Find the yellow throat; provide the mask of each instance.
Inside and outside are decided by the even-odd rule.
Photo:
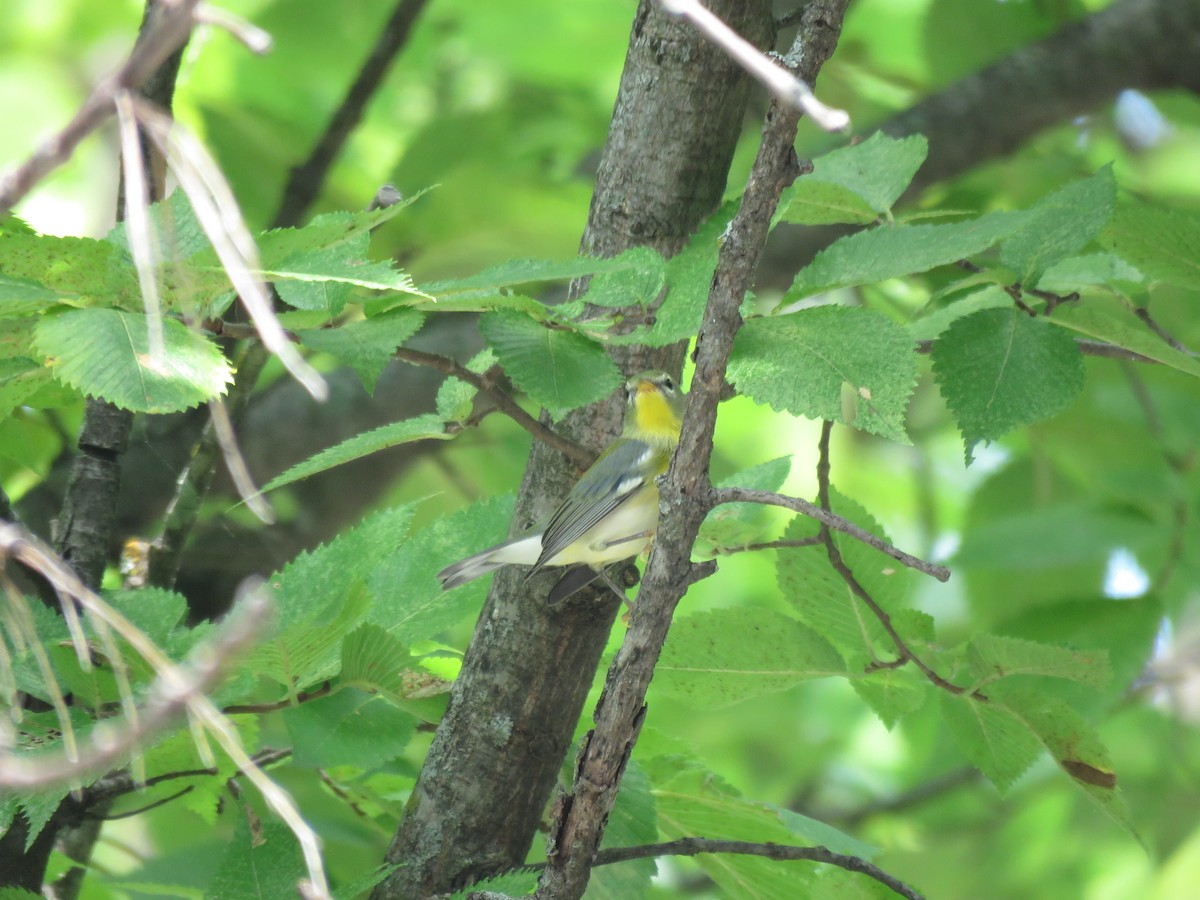
[[[658,445],[672,446],[678,442],[682,417],[684,398],[677,390],[672,379],[663,372],[647,372],[633,377],[627,382],[628,404],[624,428],[625,436]]]

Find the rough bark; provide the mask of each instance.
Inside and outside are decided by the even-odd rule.
[[[404,864],[375,891],[375,898],[420,897],[451,889],[524,862],[560,768],[619,604],[609,593],[586,590],[556,609],[546,608],[545,597],[554,575],[522,585],[520,572],[502,572],[496,577],[450,700],[387,860]],[[610,255],[640,243],[673,254],[720,201],[748,97],[749,79],[684,24],[667,19],[647,0],[636,13],[625,67],[582,245],[583,252]],[[559,501],[579,473],[559,455],[535,443],[522,488],[513,530],[524,528]],[[599,449],[617,434],[621,415],[620,402],[614,398],[567,417],[560,427],[571,439]],[[767,3],[721,0],[712,10],[761,47],[767,46],[772,30]],[[683,347],[629,348],[614,356],[624,371],[653,367],[679,371]]]
[[[645,695],[679,600],[693,581],[713,568],[692,565],[691,550],[701,523],[711,507],[708,470],[717,410],[733,340],[742,323],[740,304],[751,287],[781,191],[801,172],[793,149],[799,113],[776,102],[770,106],[763,128],[763,139],[738,211],[724,237],[695,352],[696,371],[691,384],[680,443],[662,486],[659,529],[629,630],[609,671],[594,717],[595,726],[581,746],[572,793],[565,798],[551,838],[547,865],[536,896],[548,900],[575,900],[583,895],[624,771],[646,716]],[[836,46],[848,0],[811,0],[806,7],[789,61],[810,85]]]

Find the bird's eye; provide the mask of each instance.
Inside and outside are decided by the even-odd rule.
[[[661,383],[668,391],[674,391],[674,383],[670,376],[664,376]]]

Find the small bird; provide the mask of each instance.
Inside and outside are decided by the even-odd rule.
[[[527,579],[546,567],[571,566],[548,596],[551,603],[560,602],[600,577],[623,599],[624,595],[601,567],[639,554],[649,546],[657,526],[659,498],[655,478],[666,471],[674,448],[678,445],[685,396],[677,390],[674,380],[664,372],[652,371],[635,375],[625,383],[626,407],[623,434],[611,443],[575,485],[551,517],[522,535],[481,551],[443,569],[437,577],[446,591],[508,564],[531,565]]]

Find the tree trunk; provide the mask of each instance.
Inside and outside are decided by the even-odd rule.
[[[552,577],[522,585],[523,573],[502,570],[496,577],[442,721],[387,858],[402,865],[375,891],[375,898],[413,898],[448,891],[524,862],[560,769],[620,602],[608,592],[588,590],[552,610],[544,602]],[[635,245],[650,246],[669,256],[680,249],[699,224],[718,207],[746,107],[749,78],[687,25],[664,16],[649,0],[642,0],[636,13],[625,66],[581,251],[607,257]],[[534,443],[513,525],[518,531],[554,507],[579,474],[560,454]],[[568,416],[558,428],[576,441],[598,450],[619,432],[622,405],[617,397]],[[758,47],[767,47],[773,32],[767,1],[720,0],[709,6]],[[625,372],[656,367],[679,372],[685,347],[628,347],[612,354]]]

